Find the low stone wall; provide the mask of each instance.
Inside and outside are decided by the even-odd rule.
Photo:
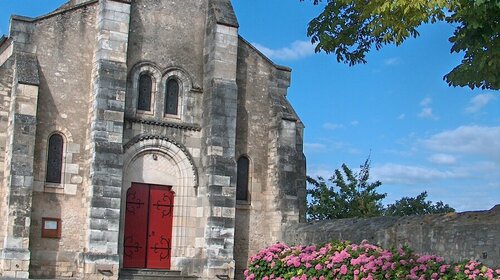
[[[367,219],[347,219],[320,221],[298,224],[287,229],[284,234],[284,241],[288,244],[316,244],[338,239],[343,240],[349,240],[355,243],[367,240],[371,243],[386,247],[408,245],[419,253],[426,253],[439,255],[450,261],[458,261],[471,259],[478,260],[487,265],[494,268],[500,268],[500,204],[490,210],[436,215],[400,217],[379,217]]]

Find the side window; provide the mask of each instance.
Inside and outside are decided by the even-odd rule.
[[[236,199],[239,200],[244,201],[248,201],[248,195],[249,187],[248,189],[249,181],[249,160],[246,156],[242,156],[238,159],[237,164],[237,171],[236,194]]]
[[[139,89],[138,100],[137,109],[139,110],[146,111],[150,111],[151,109],[152,86],[152,79],[150,75],[146,73],[142,73],[139,78]]]
[[[62,172],[63,162],[63,154],[64,142],[63,137],[59,134],[54,134],[50,136],[48,143],[48,151],[46,173],[46,182],[53,183],[61,183]]]
[[[165,114],[170,115],[177,115],[178,113],[179,91],[180,87],[178,81],[172,78],[167,80],[165,90]]]

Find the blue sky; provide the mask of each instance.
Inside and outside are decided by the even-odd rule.
[[[442,80],[443,76],[459,63],[462,55],[450,54],[450,45],[447,40],[454,28],[446,24],[424,26],[419,29],[421,37],[407,41],[401,47],[387,46],[380,51],[374,51],[368,55],[368,64],[351,67],[337,62],[334,56],[315,53],[306,35],[307,22],[320,12],[321,7],[313,6],[310,1],[288,0],[232,0],[240,25],[240,34],[276,62],[293,68],[292,83],[287,96],[305,124],[305,149],[308,165],[308,174],[328,177],[344,163],[353,168],[358,167],[371,153],[372,165],[372,178],[384,182],[379,191],[389,193],[384,203],[391,203],[404,196],[414,196],[427,189],[431,201],[441,200],[460,211],[489,209],[500,202],[500,95],[498,91],[472,91],[467,88],[451,88]],[[54,9],[66,1],[16,0],[0,0],[0,33],[7,34],[9,15],[13,13],[28,16],[36,16]]]

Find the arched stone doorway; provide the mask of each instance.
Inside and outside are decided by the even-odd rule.
[[[170,250],[171,265],[165,266],[165,264],[150,266],[146,257],[145,265],[141,268],[165,268],[175,270],[182,270],[181,264],[183,259],[195,257],[202,248],[196,248],[196,226],[200,221],[197,199],[198,178],[194,163],[188,151],[181,145],[166,138],[151,136],[143,136],[133,140],[125,147],[122,198],[119,249],[122,267],[131,267],[125,259],[125,233],[127,225],[127,193],[134,188],[134,192],[141,188],[144,198],[154,195],[161,197],[163,194],[153,194],[152,190],[171,195],[172,202],[159,203],[174,211],[171,223],[171,242],[165,242],[164,247]],[[152,215],[145,212],[147,216]],[[151,202],[151,208],[154,202]]]

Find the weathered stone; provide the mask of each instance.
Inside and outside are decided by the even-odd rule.
[[[127,218],[127,201],[135,198],[129,187],[137,183],[171,189],[175,193],[173,205],[171,268],[202,279],[217,279],[217,274],[238,278],[249,254],[279,239],[284,226],[297,222],[304,213],[300,200],[305,197],[305,170],[302,152],[302,125],[285,97],[290,78],[290,69],[275,65],[238,35],[238,23],[229,0],[204,0],[168,1],[146,0],[72,0],[52,13],[38,18],[13,17],[9,38],[0,40],[0,101],[3,105],[0,113],[0,147],[0,163],[9,168],[0,168],[0,176],[8,181],[6,188],[0,188],[0,231],[0,238],[7,246],[3,252],[18,250],[20,255],[3,255],[0,275],[17,277],[48,278],[102,279],[102,269],[113,275],[107,279],[116,279],[124,251],[124,234]],[[61,182],[46,182],[48,140],[55,132],[64,138]],[[249,201],[236,201],[237,161],[242,154],[250,159]],[[138,110],[139,79],[142,74],[149,74],[152,81],[150,110]],[[166,114],[166,84],[173,79],[179,84],[177,114]],[[61,239],[41,238],[42,218],[61,219]],[[24,262],[13,270],[11,263],[19,260]]]
[[[40,81],[39,80],[38,65],[36,55],[27,53],[16,53],[16,71],[18,82],[19,83],[31,85],[39,85]]]
[[[368,219],[345,219],[326,221],[319,221],[294,225],[286,229],[284,236],[284,241],[290,244],[301,244],[322,243],[337,239],[342,240],[348,240],[358,243],[364,240],[387,248],[398,246],[408,245],[418,253],[429,254],[435,254],[443,257],[449,261],[478,260],[494,268],[498,268],[500,256],[500,204],[488,211],[482,211],[406,217],[380,217]]]

